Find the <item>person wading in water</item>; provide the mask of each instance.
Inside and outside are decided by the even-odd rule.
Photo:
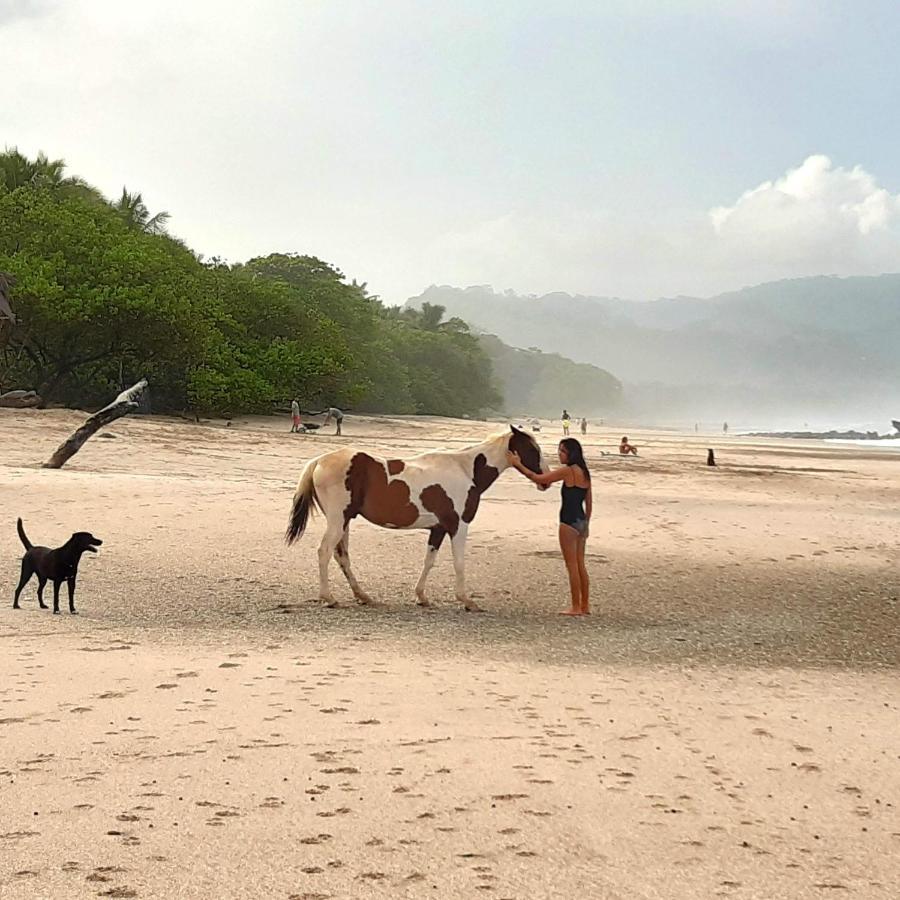
[[[592,498],[591,477],[584,458],[582,446],[578,440],[573,438],[564,438],[557,449],[561,466],[545,474],[537,474],[524,467],[519,457],[514,453],[508,453],[508,463],[537,485],[548,485],[557,481],[563,481],[561,490],[562,502],[560,511],[559,542],[568,573],[571,593],[571,607],[562,615],[577,616],[590,615],[589,594],[590,583],[585,563],[585,550],[592,510]]]

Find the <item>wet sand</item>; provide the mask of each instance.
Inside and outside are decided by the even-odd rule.
[[[900,460],[857,447],[627,430],[642,452],[636,460],[600,455],[614,447],[621,425],[587,437],[597,499],[589,556],[596,614],[589,620],[563,620],[564,578],[555,543],[556,498],[508,473],[491,489],[470,531],[468,579],[486,614],[464,614],[452,600],[452,566],[443,552],[429,582],[435,610],[414,608],[411,594],[424,553],[425,535],[354,526],[351,550],[357,577],[386,607],[357,608],[335,567],[332,581],[346,608],[331,611],[317,603],[316,551],[322,520],[293,551],[280,543],[295,482],[305,458],[351,442],[394,455],[475,442],[494,428],[486,423],[425,419],[347,417],[344,437],[288,435],[285,422],[261,419],[197,425],[172,419],[124,419],[92,442],[59,473],[37,467],[81,418],[73,412],[0,412],[0,500],[8,521],[0,537],[0,573],[11,600],[0,609],[0,894],[5,897],[655,897],[893,897],[898,876],[900,758],[896,747],[900,626],[896,559]],[[56,544],[83,527],[106,540],[97,557],[85,558],[79,582],[79,617],[40,612],[30,586],[17,613],[10,608],[21,549],[13,524],[20,513],[32,540]],[[706,446],[715,446],[719,468],[706,468]]]

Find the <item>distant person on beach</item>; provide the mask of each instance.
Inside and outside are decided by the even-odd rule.
[[[291,433],[299,433],[301,425],[300,405],[298,399],[294,398],[291,403],[291,410],[292,422]]]
[[[563,438],[558,447],[560,467],[545,474],[536,474],[526,468],[516,453],[508,452],[508,463],[537,485],[547,485],[562,480],[560,519],[558,534],[561,549],[568,573],[571,596],[571,607],[562,615],[575,616],[585,616],[590,614],[589,596],[590,584],[585,562],[585,549],[592,512],[592,498],[591,477],[584,458],[582,446],[578,440],[573,438]]]
[[[638,455],[638,448],[630,443],[627,436],[622,436],[619,448],[619,453],[622,455]]]
[[[570,432],[571,420],[568,411],[564,409],[561,417],[562,421],[563,432],[565,436],[568,436]]]
[[[582,418],[580,422],[580,428],[582,435],[587,435],[587,426],[588,424],[586,418]]]
[[[335,435],[340,436],[342,433],[342,424],[344,416],[343,412],[339,408],[332,407],[325,410],[326,416],[323,425],[327,426],[333,418],[336,424],[336,430]]]
[[[723,423],[723,434],[727,434],[728,432],[728,425],[727,421]]]
[[[541,426],[540,421],[536,418],[531,419],[531,430],[536,433],[541,431]]]

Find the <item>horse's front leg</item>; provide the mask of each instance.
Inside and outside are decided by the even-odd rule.
[[[425,595],[425,584],[429,573],[434,564],[437,553],[447,533],[444,528],[438,525],[430,529],[426,554],[421,574],[416,586],[415,591],[418,605],[426,607],[431,605]]]
[[[454,567],[456,579],[456,597],[463,605],[466,611],[481,611],[480,607],[470,599],[466,591],[465,574],[465,549],[467,534],[467,527],[461,523],[455,536],[452,537],[452,547]]]

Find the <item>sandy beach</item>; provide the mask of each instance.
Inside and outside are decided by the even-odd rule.
[[[83,418],[78,412],[0,410],[0,574],[8,595],[0,609],[0,897],[282,897],[695,898],[895,897],[900,876],[900,724],[900,591],[895,565],[900,526],[900,455],[863,447],[605,427],[584,442],[595,480],[595,516],[588,553],[595,615],[582,621],[558,617],[567,600],[555,535],[558,498],[507,472],[486,496],[469,535],[467,575],[484,614],[465,614],[453,600],[450,555],[443,551],[429,581],[434,610],[416,608],[411,598],[426,546],[424,532],[395,533],[356,523],[351,550],[357,577],[384,607],[357,608],[335,566],[332,583],[343,607],[329,610],[316,601],[319,518],[296,549],[281,542],[294,486],[305,459],[337,446],[356,445],[394,456],[476,443],[498,426],[476,421],[349,416],[342,437],[289,435],[287,421],[263,418],[198,424],[166,418],[123,419],[95,438],[60,472],[39,466]],[[57,546],[74,530],[89,529],[105,542],[81,567],[77,617],[39,611],[31,584],[17,612],[10,607],[22,550],[14,529],[20,514],[32,541]],[[636,460],[607,455],[624,432],[642,449]],[[557,431],[540,434],[545,452],[555,449]],[[706,447],[715,447],[719,467],[706,467]]]

